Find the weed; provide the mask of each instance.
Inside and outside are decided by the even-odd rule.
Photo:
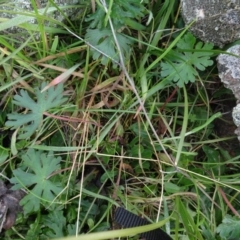
[[[114,0],[81,1],[79,20],[72,21],[65,16],[65,23],[61,23],[51,17],[51,13],[76,6],[64,6],[60,8],[51,0],[46,9],[37,9],[35,1],[31,0],[35,10],[29,13],[24,11],[12,12],[17,16],[12,20],[7,20],[0,23],[0,31],[20,25],[26,29],[29,37],[21,46],[17,45],[14,37],[9,35],[0,35],[1,114],[0,119],[0,159],[2,180],[13,192],[20,189],[26,193],[20,202],[22,209],[18,215],[14,227],[1,233],[4,239],[63,239],[68,236],[68,239],[83,239],[136,239],[136,234],[161,227],[174,239],[221,239],[240,238],[239,232],[233,230],[239,225],[239,153],[235,148],[234,151],[222,148],[221,142],[229,143],[234,137],[218,137],[215,132],[215,119],[223,118],[221,112],[216,111],[227,98],[223,99],[221,87],[214,81],[216,74],[213,53],[217,52],[211,44],[203,44],[188,32],[188,25],[183,29],[180,13],[180,1],[160,1]],[[121,206],[153,223],[140,228],[120,229],[114,223],[115,208]],[[33,26],[26,21],[37,16],[37,23]],[[53,25],[46,27],[42,22],[47,21]],[[2,226],[4,221],[0,216]]]

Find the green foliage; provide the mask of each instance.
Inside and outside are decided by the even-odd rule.
[[[111,30],[107,29],[100,30],[98,29],[88,29],[86,35],[86,39],[92,46],[96,47],[97,50],[92,49],[92,56],[94,60],[96,60],[100,58],[103,65],[107,65],[110,59],[114,60],[116,62],[114,63],[119,62],[119,57]],[[120,46],[124,55],[125,56],[129,55],[130,49],[132,42],[122,34],[120,33],[116,33],[117,38]]]
[[[56,107],[61,106],[61,104],[67,101],[67,98],[63,97],[63,85],[59,84],[56,88],[52,87],[42,93],[41,91],[48,83],[42,83],[41,88],[35,88],[36,102],[29,96],[28,92],[24,90],[20,90],[20,95],[15,95],[12,103],[25,109],[23,110],[28,112],[19,113],[17,112],[11,113],[7,115],[9,120],[4,124],[12,129],[16,129],[20,126],[20,133],[18,137],[20,139],[25,139],[31,137],[34,133],[41,125],[43,120],[43,116],[44,112],[52,108]]]
[[[92,14],[88,17],[86,21],[90,22],[85,37],[86,41],[90,43],[90,44],[97,49],[91,49],[92,55],[94,60],[101,59],[102,65],[107,65],[110,59],[116,61],[113,63],[115,67],[117,62],[119,62],[119,55],[113,36],[113,34],[108,23],[108,19],[107,18],[108,14],[112,21],[120,47],[122,51],[123,55],[126,59],[129,55],[133,42],[123,34],[121,33],[122,29],[129,25],[132,28],[141,28],[143,27],[136,21],[145,15],[144,14],[145,8],[142,1],[134,0],[114,0],[113,2],[110,0],[106,1],[109,13],[108,11],[107,15],[102,5],[99,2],[96,12]]]
[[[131,0],[106,0],[106,3],[108,7],[111,6],[110,12],[110,16],[116,30],[124,26],[126,26],[129,19],[139,19],[139,18],[144,16],[145,8],[143,3],[147,1]],[[91,28],[102,29],[106,27],[106,21],[107,23],[105,16],[106,14],[102,5],[98,4],[98,7],[95,13],[91,14],[86,20],[86,21],[91,22],[89,26],[89,28]],[[112,7],[109,3],[113,2]]]
[[[22,157],[23,162],[22,165],[25,169],[28,168],[28,172],[24,171],[20,167],[13,171],[14,176],[15,177],[11,178],[11,183],[14,184],[13,189],[20,189],[24,187],[33,187],[28,195],[22,199],[22,203],[24,206],[24,212],[29,213],[33,211],[38,211],[40,207],[40,203],[47,205],[46,203],[50,204],[54,199],[58,195],[62,189],[62,184],[54,177],[54,182],[50,180],[52,173],[60,169],[61,157],[54,158],[52,151],[47,154],[41,151],[36,151],[33,149],[29,149]]]
[[[39,222],[40,218],[38,216],[33,223],[33,220],[29,226],[28,230],[25,237],[26,237],[26,240],[31,240],[35,238],[33,237],[40,236],[41,231],[40,220]]]
[[[220,237],[222,237],[223,240],[240,239],[240,221],[238,217],[233,217],[227,214],[224,218],[222,222],[217,228],[217,233],[219,233]]]
[[[66,219],[63,214],[63,211],[57,210],[58,211],[53,211],[47,216],[43,219],[43,220],[45,224],[51,231],[47,231],[46,234],[46,235],[52,239],[53,238],[61,237],[65,236],[64,231],[65,226],[66,228]]]
[[[0,164],[2,164],[8,157],[9,153],[8,149],[5,148],[0,145]]]
[[[177,193],[185,190],[182,186],[182,188],[178,186],[177,185],[170,182],[166,182],[165,185],[165,191],[169,193]]]
[[[196,39],[191,33],[187,33],[183,38],[184,39],[179,40],[174,50],[170,51],[165,60],[161,62],[161,77],[168,77],[169,81],[173,81],[180,87],[182,87],[189,82],[195,82],[196,77],[198,74],[197,70],[204,71],[206,67],[210,66],[214,63],[210,58],[213,54],[211,51],[213,47],[213,44],[207,43],[203,44],[201,41],[196,43]]]
[[[234,228],[239,228],[237,219],[232,216],[229,224],[225,220],[220,225],[227,208],[226,199],[215,190],[222,185],[231,204],[238,210],[240,197],[236,179],[239,179],[239,156],[235,155],[227,149],[225,158],[219,142],[230,138],[216,136],[212,114],[217,109],[225,109],[222,105],[226,91],[212,94],[212,86],[215,76],[205,68],[212,65],[212,45],[199,42],[188,32],[181,40],[177,32],[171,32],[171,26],[175,25],[177,30],[185,27],[179,14],[180,1],[114,0],[106,0],[108,11],[103,8],[104,0],[91,1],[83,0],[78,6],[83,7],[79,13],[79,20],[68,21],[68,27],[92,45],[88,46],[64,29],[63,23],[59,23],[59,29],[65,35],[57,36],[50,36],[51,28],[56,32],[56,28],[49,25],[46,29],[41,18],[33,27],[29,22],[29,34],[40,28],[43,36],[37,40],[31,35],[28,42],[16,49],[11,37],[3,34],[0,38],[2,49],[1,88],[0,149],[1,178],[10,179],[13,189],[26,190],[26,195],[19,204],[23,206],[23,213],[19,213],[14,229],[10,229],[2,233],[4,239],[39,239],[44,240],[80,234],[87,239],[89,233],[96,232],[97,240],[99,231],[108,231],[111,227],[115,210],[114,202],[141,216],[145,217],[153,222],[161,221],[164,229],[171,235],[172,239],[195,239],[222,240],[235,236]],[[64,85],[65,93],[70,96],[68,103],[63,105],[67,100],[63,95],[63,84],[41,92],[48,83],[36,86],[45,79],[57,79],[63,67],[67,73],[73,66],[78,66]],[[134,80],[134,86],[130,86],[126,72],[117,68],[119,61],[119,54],[114,37],[115,33],[125,60],[127,74]],[[176,84],[181,87],[190,82],[194,82],[200,71],[204,71],[200,76],[205,84],[188,84],[183,88],[176,88]],[[142,98],[146,114],[136,96],[136,91]],[[61,115],[58,119],[47,117],[48,113]],[[20,89],[27,85],[31,86],[32,92]],[[128,230],[130,240],[139,239]],[[162,43],[173,42],[164,51]],[[109,16],[112,20],[114,33],[110,28]],[[211,77],[210,85],[206,76]],[[17,94],[12,98],[13,89]],[[49,149],[56,152],[43,152]],[[18,129],[15,132],[7,128]],[[158,57],[152,55],[157,51]],[[67,5],[61,9],[72,7]],[[12,81],[13,75],[18,77]],[[18,151],[14,151],[15,145]]]
[[[198,227],[194,221],[191,215],[189,214],[191,213],[190,209],[187,208],[179,198],[176,198],[176,204],[178,207],[179,211],[179,215],[181,218],[181,220],[189,236],[193,236],[188,239],[194,239],[203,240],[203,238],[201,232],[200,232]],[[194,238],[193,237],[194,235]]]

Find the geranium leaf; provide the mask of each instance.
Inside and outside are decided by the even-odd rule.
[[[98,50],[93,49],[91,50],[93,54],[93,59],[97,60],[98,59],[100,58],[103,65],[107,65],[110,59],[114,60],[115,62],[119,62],[119,55],[115,45],[114,39],[111,30],[107,29],[102,30],[96,29],[88,29],[87,32],[86,36],[86,40],[93,46]],[[116,36],[118,40],[119,44],[124,56],[128,55],[130,51],[131,40],[127,38],[122,34],[120,33],[116,33]],[[101,54],[104,53],[105,55]]]
[[[126,20],[137,19],[144,17],[145,8],[143,3],[147,1],[131,0],[114,0],[114,4],[112,5],[110,16],[113,22],[115,29],[117,29],[123,26],[128,25]],[[104,16],[106,15],[103,6],[99,5],[98,6],[97,10],[86,19],[87,22],[90,22],[89,28],[94,28],[101,29],[106,27],[104,22],[105,20]],[[109,0],[106,1],[107,5],[108,7],[109,5]]]
[[[19,189],[25,187],[33,187],[28,195],[27,195],[22,199],[21,203],[24,207],[25,213],[36,211],[40,208],[40,202],[46,205],[52,201],[62,189],[61,183],[57,181],[51,181],[50,176],[53,172],[60,169],[60,165],[61,157],[54,158],[53,152],[45,153],[41,151],[36,151],[33,149],[29,149],[27,153],[22,156],[23,163],[23,167],[29,169],[28,173],[20,168],[13,170],[14,177],[10,180],[14,185],[13,189]]]
[[[66,226],[66,219],[63,214],[63,211],[53,211],[47,216],[43,218],[43,221],[45,225],[51,229],[51,231],[47,231],[47,236],[51,237],[51,239],[55,238],[59,238],[64,236],[64,229]]]
[[[222,238],[225,239],[240,239],[240,222],[239,218],[235,217],[233,217],[227,214],[224,218],[221,224],[217,227],[217,231]]]
[[[169,81],[175,82],[179,87],[182,87],[189,82],[195,82],[196,77],[198,74],[197,70],[204,71],[206,67],[210,66],[214,63],[210,58],[213,53],[210,51],[213,47],[213,44],[207,43],[203,44],[201,41],[196,44],[196,39],[191,33],[187,33],[177,44],[177,50],[173,51],[175,50],[170,51],[168,56],[166,57],[166,61],[162,61],[161,66],[162,70],[161,71],[161,77],[168,77]]]
[[[51,87],[47,90],[42,93],[40,89],[35,89],[36,101],[33,100],[29,95],[27,91],[21,90],[19,95],[15,95],[14,98],[13,103],[18,106],[22,107],[28,110],[28,112],[24,114],[25,113],[20,113],[16,112],[8,114],[8,121],[4,124],[12,129],[16,129],[20,127],[18,139],[25,139],[31,137],[37,129],[41,126],[43,118],[43,113],[48,110],[55,107],[59,106],[67,100],[67,98],[63,97],[63,86],[64,85],[60,84],[56,87]],[[41,90],[48,84],[44,82],[41,86]]]

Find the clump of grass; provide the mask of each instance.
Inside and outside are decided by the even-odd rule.
[[[111,231],[115,207],[120,205],[152,222],[159,222],[155,227],[161,227],[174,239],[221,239],[240,236],[230,230],[239,223],[237,207],[239,199],[238,178],[238,155],[233,156],[218,144],[227,138],[218,138],[214,133],[214,120],[222,116],[212,108],[212,102],[219,100],[209,95],[209,87],[215,72],[214,64],[210,69],[211,62],[212,46],[199,43],[181,24],[180,7],[178,1],[118,1],[93,1],[81,6],[81,21],[61,23],[57,27],[45,28],[41,23],[47,16],[38,15],[40,33],[37,41],[34,31],[29,31],[29,38],[23,45],[17,46],[14,39],[0,36],[1,50],[1,148],[0,162],[3,169],[1,175],[13,184],[13,189],[23,188],[29,193],[21,202],[24,210],[18,217],[15,227],[3,233],[6,239],[31,239],[37,236],[41,239],[61,238],[80,234],[79,239],[101,239],[132,236],[136,229]],[[22,137],[22,133],[29,129],[34,120],[19,122],[34,113],[38,115],[39,121],[29,136]],[[191,78],[181,70],[187,66],[192,71]],[[56,99],[51,99],[56,91],[62,86],[63,90],[58,92]],[[9,20],[0,24],[1,31],[5,27]],[[123,15],[119,17],[117,9],[121,10]],[[15,118],[19,124],[12,123]]]

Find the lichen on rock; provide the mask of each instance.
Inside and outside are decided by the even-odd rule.
[[[230,89],[238,100],[240,101],[240,67],[239,69],[240,63],[240,58],[239,58],[235,56],[240,56],[240,45],[235,45],[227,50],[228,53],[231,53],[229,54],[220,54],[217,59],[218,60],[218,64],[219,76],[225,87]]]
[[[240,67],[239,69],[240,63],[240,45],[235,45],[227,50],[227,54],[220,54],[217,59],[218,63],[218,66],[219,76],[222,82],[224,83],[225,87],[231,90],[237,100],[237,106],[233,108],[232,114],[233,120],[236,126],[238,127],[235,132],[238,136],[239,141],[240,139]]]
[[[195,36],[199,38],[205,42],[209,42],[213,43],[217,46],[222,47],[227,44],[235,41],[240,38],[240,0],[228,0],[224,1],[220,0],[211,0],[213,1],[205,0],[182,0],[182,15],[184,20],[186,24],[191,24],[194,20],[195,22],[190,29]]]

